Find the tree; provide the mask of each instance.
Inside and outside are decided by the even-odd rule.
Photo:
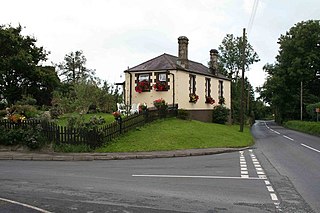
[[[274,108],[276,116],[276,121],[280,123],[284,120],[295,119],[300,119],[300,102],[301,94],[300,87],[302,82],[303,96],[303,106],[304,114],[306,113],[305,106],[309,104],[315,103],[320,101],[320,81],[317,77],[317,74],[320,70],[320,24],[319,20],[309,20],[300,22],[294,25],[285,35],[281,35],[278,41],[280,45],[279,53],[276,58],[276,63],[273,65],[268,64],[264,66],[264,70],[267,72],[268,76],[267,80],[259,90],[260,92],[260,96]]]
[[[16,27],[0,25],[0,77],[0,92],[8,102],[10,105],[21,99],[23,95],[34,95],[30,89],[35,85],[41,84],[41,73],[37,67],[41,61],[45,61],[48,54],[42,47],[36,47],[36,38],[21,35],[22,28],[20,25]]]
[[[96,80],[94,76],[95,74],[95,70],[88,69],[85,67],[87,60],[82,51],[76,51],[65,55],[64,60],[63,62],[58,65],[57,66],[60,71],[60,76],[64,77],[63,81],[67,83],[72,83],[72,84],[80,82],[84,80]]]
[[[233,80],[237,80],[239,77],[239,71],[241,70],[242,64],[242,52],[243,38],[241,37],[236,37],[232,34],[227,34],[225,38],[223,39],[222,43],[218,48],[220,53],[219,56],[219,61],[221,65],[219,66],[223,67],[223,70],[227,76],[228,77]],[[246,42],[245,52],[245,56],[246,60],[245,68],[248,69],[250,65],[256,62],[260,61],[258,54],[255,52],[252,46],[249,42]]]
[[[243,37],[236,37],[232,34],[227,34],[222,43],[219,47],[219,69],[221,73],[225,75],[232,80],[231,103],[231,114],[233,122],[239,122],[239,115],[241,99],[241,88],[239,72],[242,66],[242,61]],[[246,42],[245,51],[245,67],[248,71],[250,65],[260,60],[257,53],[254,50],[252,46],[249,42]],[[245,100],[247,107],[246,113],[248,117],[251,112],[249,111],[253,108],[250,108],[251,104],[254,99],[254,92],[252,87],[250,83],[246,77],[245,80],[245,92],[246,96]]]

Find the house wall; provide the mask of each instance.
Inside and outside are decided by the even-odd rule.
[[[212,119],[212,110],[214,106],[218,105],[219,87],[219,81],[223,81],[223,92],[225,100],[225,106],[230,109],[231,107],[231,82],[227,80],[214,78],[211,76],[211,97],[216,101],[213,105],[205,103],[205,86],[206,78],[210,78],[210,77],[201,75],[196,75],[196,93],[199,97],[199,100],[195,103],[190,103],[189,92],[189,72],[173,70],[168,71],[173,74],[168,75],[170,89],[167,91],[157,91],[152,88],[149,92],[143,92],[139,93],[135,91],[136,81],[136,74],[143,73],[147,73],[146,71],[142,72],[137,72],[131,73],[131,80],[132,100],[131,104],[146,103],[148,107],[153,107],[153,101],[157,99],[162,98],[169,104],[178,104],[179,108],[188,110],[190,113],[190,118],[210,122]],[[126,96],[125,104],[130,104],[130,74],[125,72],[125,98]],[[155,82],[156,76],[156,72],[166,72],[164,71],[153,71],[151,77],[151,87]],[[175,88],[175,100],[173,101],[173,76],[174,74]]]

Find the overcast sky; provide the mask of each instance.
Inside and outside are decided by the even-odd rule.
[[[265,75],[262,70],[263,65],[274,62],[279,48],[277,42],[278,38],[298,22],[313,19],[320,19],[320,0],[255,0],[232,0],[49,0],[11,0],[1,2],[0,25],[10,24],[16,27],[19,23],[24,27],[23,34],[33,36],[38,40],[37,45],[42,46],[50,53],[47,64],[62,62],[65,55],[73,51],[82,50],[87,60],[87,68],[96,70],[97,76],[111,83],[124,81],[123,71],[164,53],[172,54],[177,56],[178,52],[177,37],[186,35],[189,39],[189,47],[188,58],[206,65],[209,60],[209,49],[218,48],[226,34],[233,34],[241,37],[243,28],[249,30],[248,39],[262,61],[252,66],[246,74],[254,87],[262,85],[265,79]],[[249,24],[254,5],[258,4],[252,25]]]

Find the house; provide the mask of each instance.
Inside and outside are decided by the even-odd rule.
[[[221,104],[220,99],[226,107],[230,109],[231,105],[231,80],[219,73],[217,64],[218,50],[210,50],[210,68],[202,64],[188,59],[188,38],[184,36],[178,37],[178,57],[166,53],[142,63],[125,71],[124,96],[125,104],[130,105],[140,103],[146,103],[148,107],[153,107],[153,101],[162,97],[169,104],[178,104],[178,108],[187,110],[189,112],[191,119],[209,122],[212,120],[212,112],[213,106]]]

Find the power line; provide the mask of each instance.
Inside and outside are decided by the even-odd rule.
[[[249,35],[252,29],[255,17],[259,2],[259,0],[255,0],[252,8],[251,14],[248,25],[247,29],[249,30],[247,30],[248,32]]]

